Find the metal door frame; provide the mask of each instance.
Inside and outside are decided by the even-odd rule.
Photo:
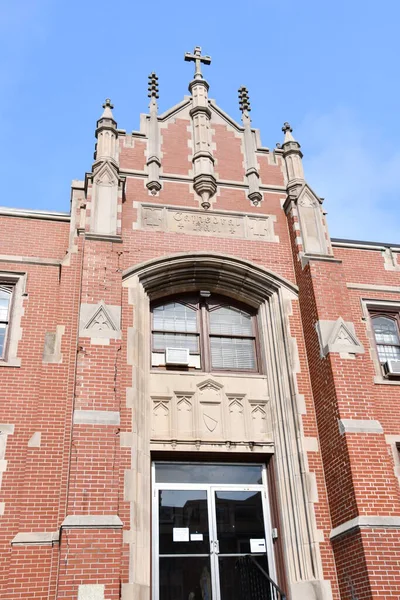
[[[157,464],[174,464],[172,461],[153,461],[151,469],[152,473],[152,545],[152,600],[159,600],[159,517],[158,494],[159,490],[181,490],[206,491],[207,497],[208,523],[209,532],[210,550],[208,554],[185,554],[181,556],[199,557],[210,556],[210,561],[212,596],[212,600],[220,600],[220,589],[218,555],[217,522],[215,496],[216,491],[261,491],[264,525],[269,572],[272,579],[276,579],[276,573],[273,546],[269,498],[268,493],[266,467],[264,463],[222,463],[178,461],[175,464],[191,464],[207,466],[219,465],[262,466],[262,484],[254,484],[176,483],[155,483],[155,469]]]

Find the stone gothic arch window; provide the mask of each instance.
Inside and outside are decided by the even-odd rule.
[[[237,301],[209,292],[197,292],[159,300],[151,305],[152,353],[152,367],[195,369],[206,371],[226,371],[259,372],[260,368],[256,316],[255,310]]]

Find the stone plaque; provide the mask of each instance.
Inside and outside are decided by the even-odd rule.
[[[244,239],[251,239],[259,241],[278,242],[279,238],[274,235],[274,223],[276,219],[275,215],[254,216],[245,214],[213,211],[209,212],[194,210],[181,210],[173,207],[148,205],[142,205],[139,227],[149,230],[173,232],[192,235],[207,235],[223,237],[230,237]]]
[[[247,219],[249,238],[252,238],[260,240],[274,241],[273,226],[273,222],[271,217],[246,217]]]
[[[179,211],[167,210],[167,227],[168,231],[187,233],[191,234],[193,233],[219,235],[226,237],[231,237],[244,238],[244,219],[237,216],[223,215],[220,214],[190,211]]]
[[[163,229],[164,210],[163,208],[153,207],[142,207],[142,223],[146,229]]]

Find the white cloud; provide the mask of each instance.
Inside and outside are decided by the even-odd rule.
[[[380,134],[358,120],[352,112],[346,109],[339,108],[330,114],[313,116],[309,115],[295,132],[297,138],[302,144],[304,152],[304,165],[307,180],[317,193],[326,199],[324,206],[328,213],[328,223],[332,237],[400,243],[400,190],[398,181],[400,172],[400,151],[395,149],[390,151],[391,143],[385,143],[381,138]]]

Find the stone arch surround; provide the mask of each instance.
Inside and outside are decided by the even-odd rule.
[[[152,300],[164,296],[167,288],[171,289],[178,293],[200,289],[204,286],[212,291],[235,298],[258,308],[265,300],[282,288],[292,292],[297,296],[297,286],[284,278],[250,261],[222,254],[198,252],[198,253],[185,253],[165,256],[131,267],[123,272],[124,282],[136,275],[149,296]]]
[[[216,460],[230,448],[249,457],[256,443],[258,453],[275,453],[278,502],[282,527],[281,535],[287,576],[292,599],[330,599],[331,595],[330,582],[323,580],[320,551],[308,470],[307,455],[302,443],[303,438],[301,416],[298,407],[298,392],[296,376],[299,370],[296,341],[290,334],[289,317],[292,312],[292,303],[297,302],[297,288],[294,284],[250,261],[215,253],[198,252],[163,256],[129,268],[123,272],[123,285],[128,291],[128,301],[134,312],[134,325],[128,329],[127,359],[132,368],[132,387],[127,388],[127,407],[132,413],[132,433],[130,440],[132,463],[125,475],[125,498],[131,505],[131,530],[124,532],[124,541],[130,545],[130,582],[123,585],[123,598],[149,599],[151,586],[151,520],[149,500],[151,496],[151,451],[194,451],[199,461],[199,452],[215,452]],[[248,397],[249,405],[253,402],[258,418],[261,410],[268,410],[270,428],[264,431],[266,439],[246,440],[239,446],[233,442],[229,427],[219,428],[217,437],[196,433],[197,439],[179,430],[176,405],[180,402],[201,402],[197,396],[208,392],[216,395],[216,389],[237,407],[243,395],[239,382],[247,377],[228,377],[211,374],[154,373],[150,372],[150,326],[149,301],[171,294],[193,291],[204,289],[240,300],[258,309],[261,351],[266,371],[256,382],[247,379],[245,389],[250,384],[254,397]],[[162,414],[175,414],[175,422],[156,436],[152,430],[152,410],[155,405]]]

